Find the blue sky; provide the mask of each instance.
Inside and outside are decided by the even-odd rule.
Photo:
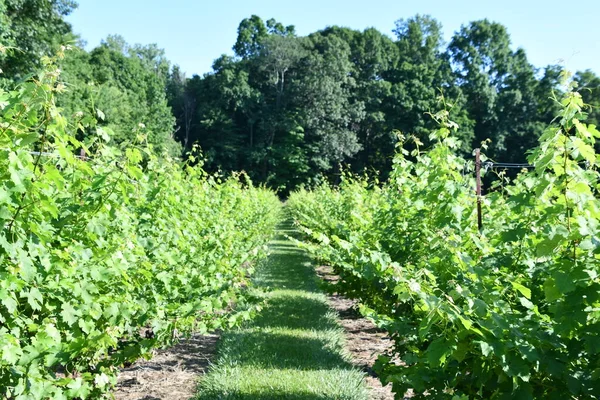
[[[213,60],[223,54],[231,54],[238,24],[244,18],[256,13],[265,20],[274,18],[286,25],[295,25],[298,35],[305,35],[331,25],[339,25],[362,30],[371,26],[391,36],[395,20],[419,14],[430,14],[443,24],[446,40],[462,25],[477,19],[487,18],[507,26],[514,48],[523,47],[534,65],[539,67],[559,62],[573,71],[589,68],[600,73],[600,0],[559,1],[555,0],[478,0],[433,1],[423,0],[404,1],[400,0],[359,1],[355,0],[299,0],[295,1],[255,0],[194,1],[190,0],[79,0],[79,7],[68,19],[72,24],[75,32],[80,34],[91,49],[109,34],[120,34],[130,43],[156,43],[165,50],[172,63],[179,64],[189,76],[210,71]]]

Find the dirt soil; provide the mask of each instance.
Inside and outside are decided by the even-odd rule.
[[[196,392],[198,376],[206,372],[214,358],[219,334],[195,335],[168,349],[155,351],[151,360],[140,360],[130,367],[122,370],[119,376],[118,384],[114,391],[115,400],[183,400],[192,398]]]
[[[355,365],[367,373],[366,382],[370,388],[371,394],[371,400],[389,400],[394,399],[390,384],[383,386],[372,369],[378,355],[392,349],[393,343],[384,332],[379,329],[370,321],[361,317],[356,308],[356,302],[345,298],[338,294],[328,295],[331,307],[338,312],[341,323],[346,332],[347,349],[351,355]],[[333,273],[330,267],[324,266],[320,266],[316,268],[318,276],[326,282],[334,283],[339,279]]]

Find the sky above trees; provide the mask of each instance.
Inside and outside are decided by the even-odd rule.
[[[184,0],[106,0],[102,1],[80,0],[79,7],[67,19],[88,43],[88,49],[95,47],[110,34],[120,34],[130,43],[157,43],[159,47],[165,49],[168,59],[181,66],[188,76],[210,72],[213,61],[223,54],[233,54],[231,47],[236,39],[236,30],[240,20],[254,14],[295,25],[297,34],[305,35],[332,25],[344,26],[361,30],[371,26],[393,37],[394,21],[418,14],[429,14],[443,24],[443,36],[448,42],[454,32],[470,21],[487,18],[505,25],[510,32],[513,48],[522,47],[526,50],[530,62],[538,67],[560,63],[572,71],[590,69],[600,73],[600,24],[595,20],[600,13],[600,0],[583,0],[573,3],[555,0],[512,0],[500,1],[462,0],[450,2],[444,0],[422,1],[383,0],[376,2],[367,2],[360,0],[306,0],[294,2],[283,2],[274,0],[211,2]]]

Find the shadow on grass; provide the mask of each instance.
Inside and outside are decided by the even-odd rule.
[[[254,319],[254,325],[258,327],[301,329],[328,330],[337,328],[337,324],[328,314],[330,310],[326,303],[309,297],[297,296],[285,294],[280,294],[269,299],[267,305],[258,316]]]
[[[285,250],[278,250],[275,245],[267,265],[259,272],[256,278],[256,284],[274,289],[288,289],[303,290],[311,292],[317,291],[317,280],[309,259],[302,251],[298,252],[292,252]]]
[[[297,335],[277,332],[253,331],[239,331],[228,334],[224,345],[228,348],[226,356],[238,365],[249,366],[267,369],[292,369],[301,371],[324,370],[350,366],[339,353],[339,349],[333,348],[330,340],[311,337],[302,337]]]
[[[330,396],[311,393],[306,392],[306,393],[299,392],[289,393],[290,392],[282,393],[249,392],[232,391],[234,392],[212,390],[206,393],[207,398],[214,399],[241,400],[341,400],[342,398],[334,395]]]

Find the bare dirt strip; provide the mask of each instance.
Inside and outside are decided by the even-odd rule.
[[[355,365],[363,370],[367,375],[365,379],[370,389],[371,400],[389,400],[394,399],[390,384],[383,386],[372,369],[378,355],[383,354],[392,349],[393,344],[386,333],[377,328],[372,322],[362,317],[356,309],[356,302],[337,294],[329,294],[330,307],[338,312],[341,325],[346,333],[347,350],[351,355]],[[323,281],[331,283],[338,281],[338,277],[334,275],[331,268],[326,266],[320,266],[316,268],[317,274]]]

